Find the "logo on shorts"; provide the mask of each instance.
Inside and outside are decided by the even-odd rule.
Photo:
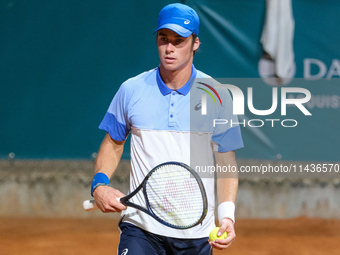
[[[122,255],[126,255],[128,253],[128,249],[126,247],[121,254]]]

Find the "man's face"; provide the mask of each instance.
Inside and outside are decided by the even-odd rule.
[[[192,65],[193,53],[199,46],[199,41],[197,37],[194,43],[192,35],[186,38],[179,35],[175,32],[169,29],[160,29],[157,34],[157,44],[159,56],[161,64],[166,70],[170,71],[174,71],[182,69],[188,65]]]

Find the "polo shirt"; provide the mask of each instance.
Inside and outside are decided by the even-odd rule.
[[[151,169],[164,162],[173,161],[182,162],[194,168],[198,165],[214,165],[214,151],[224,152],[238,149],[243,147],[239,126],[221,125],[213,127],[212,123],[214,118],[228,119],[237,124],[237,116],[232,115],[232,101],[229,92],[225,90],[216,90],[221,98],[224,105],[216,105],[212,98],[207,99],[207,114],[203,116],[199,106],[202,102],[202,90],[197,88],[202,84],[196,82],[199,80],[214,86],[212,78],[192,66],[191,78],[184,86],[177,90],[173,90],[166,86],[162,80],[158,68],[150,70],[128,80],[122,84],[113,99],[99,127],[109,133],[112,139],[122,142],[131,133],[131,147],[130,193],[136,189]],[[215,206],[214,187],[214,178],[208,177],[202,178],[208,200],[208,213],[202,224],[186,230],[177,230],[163,225],[148,215],[136,209],[129,207],[122,213],[124,222],[128,222],[154,234],[178,238],[198,238],[207,237],[215,225],[214,210]],[[130,201],[144,207],[145,203],[144,195],[140,191]]]

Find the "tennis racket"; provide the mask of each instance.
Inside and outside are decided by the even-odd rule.
[[[195,171],[185,164],[177,162],[167,162],[157,166],[151,170],[140,185],[132,192],[126,196],[118,199],[120,203],[137,209],[149,215],[159,222],[169,227],[177,229],[187,229],[195,226],[201,223],[204,219],[207,213],[207,199],[205,190],[202,181]],[[142,190],[145,200],[145,207],[130,202],[129,199]],[[86,200],[83,204],[84,209],[87,211],[98,209],[95,200]]]

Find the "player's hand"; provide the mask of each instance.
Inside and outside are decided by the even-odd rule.
[[[221,235],[225,232],[227,232],[228,235],[227,238],[223,239],[217,239],[214,241],[209,241],[209,243],[212,247],[217,249],[220,250],[224,249],[230,246],[235,239],[236,237],[234,226],[234,222],[230,219],[228,218],[224,218],[220,223],[220,228],[219,233],[220,231]]]
[[[126,209],[126,206],[122,204],[117,201],[117,197],[118,198],[126,196],[121,192],[118,190],[108,186],[98,186],[93,192],[93,196],[95,199],[97,205],[100,210],[105,213],[112,212],[121,212],[121,211]]]

